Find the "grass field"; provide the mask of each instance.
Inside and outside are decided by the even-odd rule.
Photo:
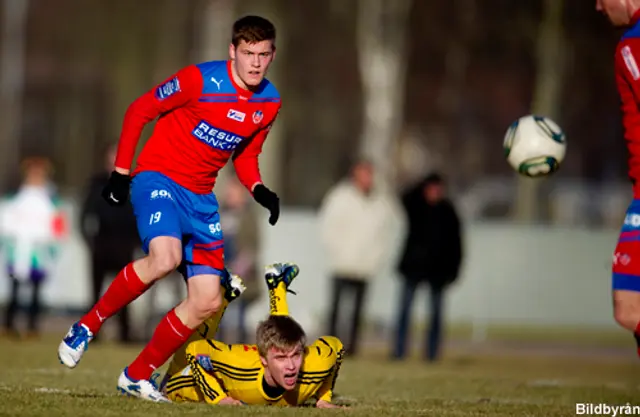
[[[116,395],[115,383],[121,370],[139,351],[139,347],[122,347],[105,342],[92,346],[78,368],[70,371],[58,363],[56,355],[57,338],[46,338],[40,341],[21,342],[0,340],[0,416],[103,416],[196,415],[237,416],[306,415],[403,416],[425,415],[442,416],[576,416],[576,403],[604,403],[612,405],[640,405],[640,363],[628,355],[624,358],[596,355],[555,355],[499,349],[483,349],[476,353],[471,350],[450,350],[441,363],[430,365],[414,359],[398,363],[389,362],[384,354],[368,353],[362,358],[345,360],[336,389],[338,401],[350,407],[344,410],[282,409],[259,407],[217,407],[195,404],[153,404]]]

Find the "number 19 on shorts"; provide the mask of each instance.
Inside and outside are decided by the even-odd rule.
[[[150,225],[152,225],[159,222],[161,218],[162,213],[159,210],[158,212],[152,213],[150,217],[149,224]]]

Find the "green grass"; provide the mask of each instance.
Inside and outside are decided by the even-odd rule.
[[[441,363],[432,365],[413,359],[403,362],[389,362],[383,354],[369,353],[362,358],[346,360],[337,383],[338,400],[351,406],[346,410],[286,409],[259,407],[213,407],[202,404],[153,404],[116,395],[115,384],[121,369],[135,357],[140,347],[122,347],[105,342],[92,346],[78,368],[70,371],[58,363],[56,355],[58,338],[46,338],[41,341],[20,342],[0,340],[0,416],[92,416],[209,415],[224,416],[319,415],[388,416],[574,416],[576,403],[640,404],[640,368],[632,356],[628,359],[594,356],[554,356],[508,351],[471,354],[472,350],[449,351]],[[634,349],[631,341],[628,349]]]

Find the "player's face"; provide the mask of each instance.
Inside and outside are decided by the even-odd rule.
[[[624,26],[629,24],[634,12],[634,8],[631,1],[627,0],[596,0],[596,10],[601,12],[607,16],[613,25],[618,26]]]
[[[273,41],[269,40],[253,43],[248,43],[242,39],[236,48],[232,43],[229,50],[230,56],[233,61],[235,72],[243,85],[248,89],[258,86],[264,78],[271,63],[275,56],[275,51]]]
[[[299,373],[303,358],[303,346],[299,344],[294,347],[286,350],[273,348],[268,352],[266,358],[262,358],[263,364],[270,374],[273,380],[280,386],[288,391],[295,389]]]

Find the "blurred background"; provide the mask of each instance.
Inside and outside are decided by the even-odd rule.
[[[528,344],[532,334],[568,343],[588,339],[587,345],[613,345],[622,339],[622,355],[635,354],[632,338],[614,325],[610,298],[610,265],[618,231],[631,196],[613,67],[613,51],[619,35],[588,1],[576,0],[544,0],[524,2],[505,0],[337,0],[315,1],[265,0],[55,0],[0,0],[0,190],[8,196],[21,185],[21,161],[35,155],[51,162],[51,178],[68,226],[60,241],[55,264],[39,290],[43,327],[59,335],[94,302],[96,274],[108,275],[103,289],[116,272],[105,266],[96,273],[94,250],[98,210],[86,215],[91,185],[109,162],[109,147],[118,141],[124,111],[133,100],[185,65],[227,58],[232,23],[243,14],[260,14],[277,24],[277,55],[268,76],[280,92],[284,106],[264,148],[261,165],[265,183],[279,194],[284,208],[277,227],[268,226],[266,212],[249,200],[248,205],[256,217],[256,238],[236,268],[257,268],[274,261],[297,261],[302,271],[290,296],[291,312],[311,333],[346,332],[354,339],[403,352],[395,343],[402,326],[415,330],[413,338],[419,346],[426,328],[435,339],[431,314],[440,311],[450,341],[485,343],[504,341]],[[567,132],[568,153],[560,171],[548,179],[530,180],[516,175],[504,160],[501,141],[511,121],[530,113],[549,115]],[[397,268],[412,244],[425,248],[429,244],[406,238],[412,229],[432,242],[459,233],[460,249],[441,286]],[[177,276],[169,278],[133,304],[128,331],[119,334],[122,341],[148,339],[156,322],[186,291]],[[440,174],[460,226],[440,227],[438,217],[426,223],[407,206],[409,191],[432,171]],[[240,337],[235,323],[243,319],[250,339],[254,324],[268,312],[266,291],[261,291],[244,308],[228,312],[229,338]],[[357,199],[357,192],[330,208],[336,186],[366,181],[369,174],[378,197]],[[374,269],[345,273],[336,259],[350,245],[367,251],[352,250],[352,265],[370,264],[371,251],[380,265]],[[4,268],[0,280],[0,303],[12,304],[12,279]],[[227,166],[216,189],[223,204],[235,174]],[[15,295],[21,311],[32,311],[28,286]],[[329,233],[347,212],[367,223],[349,224]],[[232,236],[237,228],[236,217],[222,215],[223,228]],[[151,123],[142,135],[139,151],[153,130]],[[415,291],[414,309],[401,311]],[[366,160],[364,172],[352,169],[359,159]],[[363,244],[349,236],[358,234],[370,239]],[[352,306],[351,311],[333,311],[336,305]],[[434,287],[443,290],[443,297],[433,297]],[[427,281],[431,286],[406,284]]]

